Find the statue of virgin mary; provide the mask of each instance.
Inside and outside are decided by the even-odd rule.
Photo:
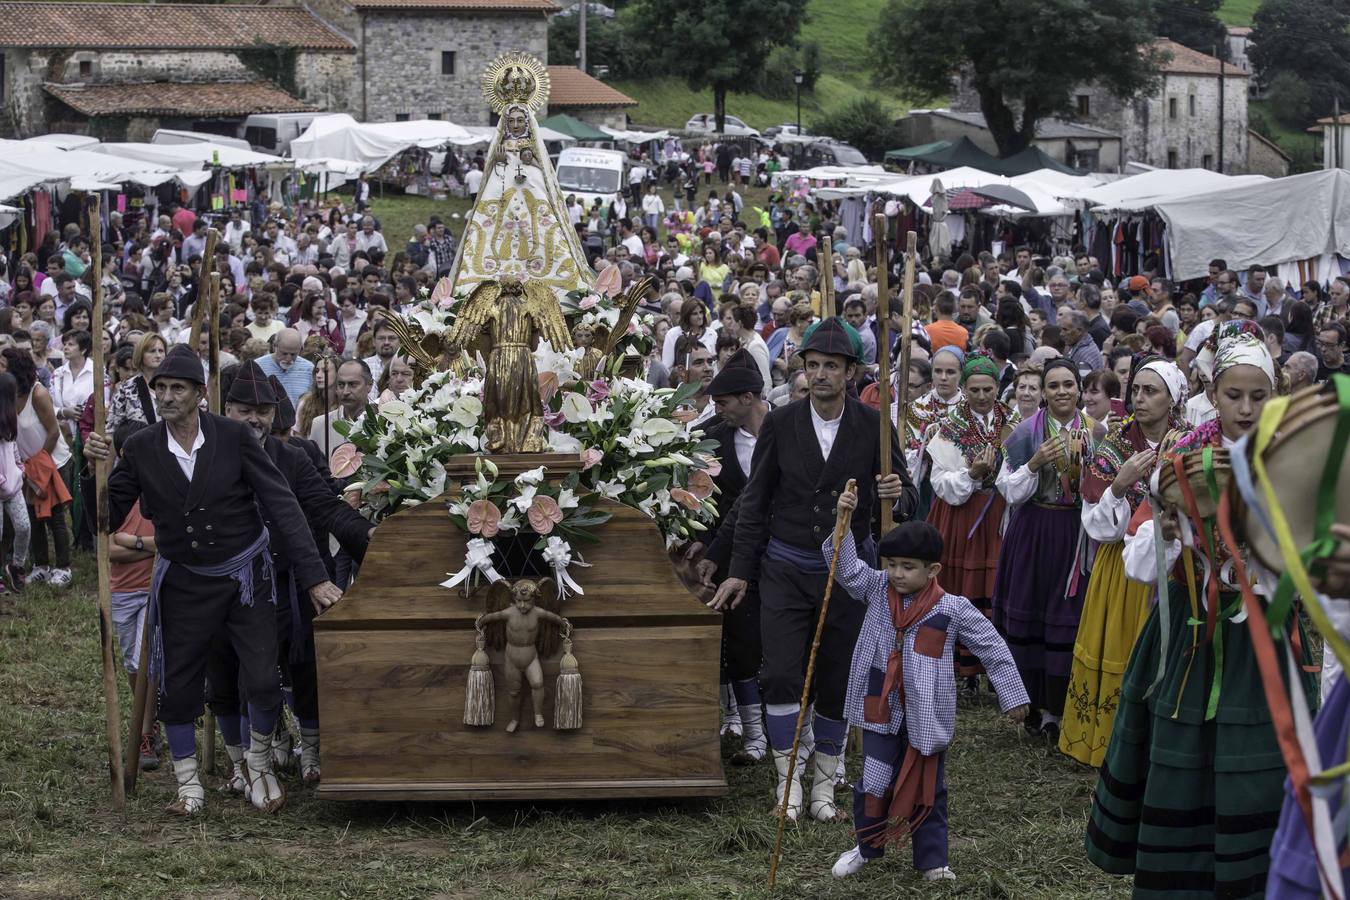
[[[457,296],[467,295],[481,284],[508,276],[545,285],[560,301],[569,292],[592,285],[594,277],[569,216],[546,148],[540,136],[535,112],[546,105],[549,83],[547,69],[536,59],[520,52],[497,57],[489,66],[482,79],[483,94],[499,117],[494,138],[486,155],[484,176],[451,272],[451,283]]]

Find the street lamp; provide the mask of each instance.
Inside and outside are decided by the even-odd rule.
[[[804,73],[799,70],[794,72],[793,78],[796,88],[796,132],[799,137],[802,131],[801,126],[801,105],[800,98],[801,86],[804,80]]]

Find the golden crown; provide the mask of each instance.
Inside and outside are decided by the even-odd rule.
[[[504,54],[494,59],[486,68],[481,80],[481,90],[493,112],[499,115],[510,105],[517,104],[524,106],[536,113],[543,109],[547,101],[550,84],[549,74],[543,63],[532,55],[518,51]]]

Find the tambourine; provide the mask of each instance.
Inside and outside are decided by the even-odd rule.
[[[1190,516],[1190,511],[1181,482],[1178,478],[1174,459],[1181,458],[1187,483],[1194,498],[1196,512],[1203,518],[1210,518],[1217,514],[1217,502],[1211,494],[1204,464],[1204,448],[1179,453],[1171,452],[1163,455],[1158,471],[1156,493],[1165,508]],[[1209,448],[1212,462],[1211,469],[1218,496],[1222,496],[1232,479],[1232,469],[1228,450],[1221,448]]]
[[[1069,429],[1060,433],[1064,436],[1064,453],[1055,455],[1053,463],[1057,471],[1063,475],[1067,475],[1071,483],[1077,484],[1081,473],[1084,450],[1091,446],[1091,435],[1084,429]]]
[[[1332,385],[1307,387],[1294,394],[1263,455],[1263,462],[1273,492],[1287,522],[1294,545],[1301,551],[1313,541],[1318,502],[1323,476],[1331,451],[1339,415],[1336,392]],[[1276,574],[1284,573],[1285,565],[1275,537],[1262,521],[1262,513],[1242,499],[1240,492],[1234,491],[1234,519],[1241,536],[1262,564]],[[1335,487],[1335,522],[1350,522],[1350,478],[1338,478]],[[1337,463],[1339,472],[1346,472],[1350,464],[1350,443]],[[1255,440],[1254,434],[1247,443],[1247,459],[1254,462]],[[1264,505],[1267,496],[1261,486],[1255,484],[1256,495]]]

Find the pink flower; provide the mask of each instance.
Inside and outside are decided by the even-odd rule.
[[[587,397],[594,403],[598,403],[608,398],[610,391],[608,383],[602,379],[595,379],[588,387]]]
[[[583,310],[588,310],[593,308],[599,304],[599,297],[593,294],[591,294],[582,299],[579,304],[579,308]]]
[[[498,534],[500,525],[501,513],[497,506],[488,500],[481,499],[473,502],[470,506],[466,517],[469,530],[472,534],[478,534],[490,539]]]
[[[689,491],[681,488],[673,488],[670,492],[671,498],[688,509],[692,510],[696,510],[700,508],[701,502],[699,498]]]
[[[551,429],[558,430],[566,423],[566,419],[564,415],[561,411],[551,411],[546,408],[543,417],[544,421]]]
[[[618,265],[610,264],[598,274],[595,283],[595,287],[598,292],[612,299],[622,293],[622,275]]]
[[[563,518],[563,513],[555,500],[547,495],[538,495],[534,499],[528,511],[527,516],[532,528],[541,535],[546,535],[552,532],[556,524],[561,522]]]
[[[719,459],[714,457],[709,459],[703,471],[713,478],[720,474],[722,467]]]
[[[559,379],[556,372],[548,371],[539,373],[538,378],[541,401],[545,404],[555,395],[559,388]]]
[[[695,496],[701,500],[707,498],[712,495],[714,488],[713,478],[704,470],[692,470],[688,477],[688,489]]]
[[[588,470],[601,462],[603,458],[603,453],[599,448],[589,447],[582,451],[581,457],[583,464],[582,472]]]
[[[330,457],[330,470],[335,478],[345,478],[355,474],[359,470],[363,460],[363,456],[352,443],[345,443],[334,449]]]

